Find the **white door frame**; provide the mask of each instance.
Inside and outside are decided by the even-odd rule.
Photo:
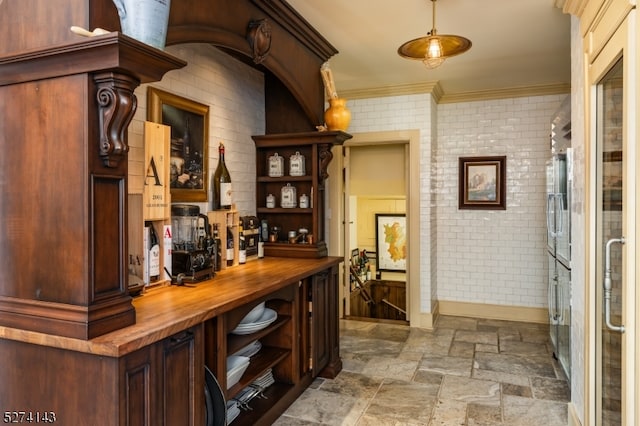
[[[421,298],[420,287],[420,261],[421,257],[420,248],[420,153],[420,130],[404,130],[402,131],[391,131],[356,133],[352,134],[353,138],[344,142],[344,147],[390,144],[404,144],[406,147],[405,160],[406,158],[407,238],[408,266],[407,271],[407,318],[411,326],[419,326],[424,325],[424,320],[420,316],[420,302]],[[345,199],[345,190],[344,173],[339,169],[331,174],[340,173],[341,179],[330,179],[330,206],[331,214],[329,226],[332,245],[334,241],[340,241],[342,250],[341,254],[345,259],[345,265],[348,265],[348,236],[346,219],[348,212],[348,204]],[[342,302],[347,295],[345,281],[349,278],[343,274],[340,298],[340,309],[344,308]],[[342,157],[334,166],[338,167],[345,165]],[[339,218],[337,210],[343,212]],[[337,194],[343,199],[338,201]],[[341,318],[345,312],[341,311]]]

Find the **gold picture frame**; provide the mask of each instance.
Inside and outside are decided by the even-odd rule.
[[[206,202],[208,198],[208,150],[209,106],[150,86],[147,93],[147,102],[148,120],[154,122],[171,126],[170,171],[170,189],[172,202]]]

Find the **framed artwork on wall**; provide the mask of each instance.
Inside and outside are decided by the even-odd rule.
[[[506,210],[506,156],[489,156],[485,157],[459,157],[459,209],[483,209]]]
[[[407,237],[406,218],[406,214],[388,213],[375,213],[376,231],[376,271],[385,271],[406,272],[407,251],[406,244]]]
[[[208,146],[209,106],[188,99],[150,86],[147,95],[148,120],[154,122],[163,124],[171,127],[170,168],[170,189],[172,202],[206,202],[208,194]]]

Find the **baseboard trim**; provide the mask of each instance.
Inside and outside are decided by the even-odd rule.
[[[578,414],[578,413],[575,406],[572,402],[568,402],[568,425],[571,426],[582,426],[582,424],[579,419]]]
[[[538,308],[518,306],[485,304],[462,302],[448,301],[438,300],[439,315],[447,315],[491,319],[548,324],[548,310],[545,308]]]
[[[434,330],[434,325],[436,321],[439,314],[439,305],[437,300],[430,313],[420,313],[417,315],[410,315],[410,326],[413,327],[421,328],[430,330]]]

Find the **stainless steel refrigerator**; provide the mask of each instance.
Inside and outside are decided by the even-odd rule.
[[[546,204],[548,271],[548,296],[550,331],[550,335],[553,346],[553,355],[558,361],[567,377],[570,378],[571,370],[570,334],[571,318],[571,198],[572,176],[571,124],[570,115],[570,98],[568,97],[554,116],[551,123],[551,157],[546,164],[547,189]]]

